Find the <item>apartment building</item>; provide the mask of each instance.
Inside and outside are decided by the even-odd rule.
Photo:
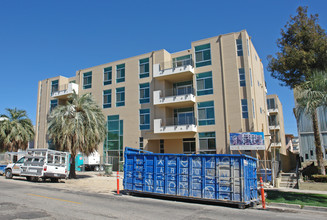
[[[299,140],[300,152],[301,159],[303,163],[302,166],[305,166],[312,163],[312,162],[316,162],[316,155],[315,148],[314,135],[312,121],[311,117],[305,113],[301,113],[297,119],[297,124]],[[327,109],[321,107],[317,109],[318,125],[320,133],[320,138],[322,149],[324,156],[324,162],[327,167]]]
[[[108,134],[105,142],[99,145],[99,151],[106,161],[116,164],[122,159],[123,147],[127,146],[160,153],[231,153],[229,146],[229,133],[264,131],[266,138],[265,142],[267,150],[269,145],[269,130],[267,116],[266,93],[263,66],[247,32],[243,31],[232,33],[192,42],[190,49],[174,53],[170,53],[164,49],[121,60],[100,65],[77,71],[75,76],[68,78],[61,76],[39,81],[35,146],[39,148],[49,147],[50,142],[47,138],[46,133],[47,123],[46,118],[52,108],[63,103],[74,90],[80,94],[91,93],[95,100],[102,108],[108,122]],[[246,152],[255,157],[257,152]]]
[[[284,125],[283,110],[282,105],[277,95],[275,94],[271,94],[273,95],[267,95],[267,102],[268,112],[269,116],[268,117],[271,142],[270,149],[271,147],[271,158],[276,161],[280,161],[281,169],[285,171],[286,170],[288,171],[290,166],[290,162],[288,154]]]

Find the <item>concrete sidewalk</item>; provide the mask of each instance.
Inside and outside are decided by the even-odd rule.
[[[273,191],[290,192],[300,193],[315,194],[322,194],[327,195],[327,191],[323,191],[311,190],[304,190],[288,188],[265,188],[264,190],[268,192],[269,191]]]

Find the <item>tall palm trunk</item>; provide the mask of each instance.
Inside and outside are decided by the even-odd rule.
[[[324,165],[322,148],[320,138],[320,133],[318,125],[317,109],[312,113],[313,131],[314,131],[315,147],[316,157],[317,161],[318,173],[322,175],[326,175],[326,173]]]
[[[75,152],[74,155],[72,152],[70,160],[70,169],[69,178],[72,179],[76,179],[75,164],[75,160],[76,156]]]

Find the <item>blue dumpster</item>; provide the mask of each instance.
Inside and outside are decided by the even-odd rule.
[[[256,159],[245,155],[207,154],[163,154],[148,152],[126,147],[124,154],[125,163],[124,164],[124,190],[136,193],[146,193],[183,198],[214,201],[226,203],[232,203],[237,204],[241,207],[254,204],[259,202],[257,192]]]
[[[5,169],[7,165],[0,165],[0,175],[3,175],[5,173]]]

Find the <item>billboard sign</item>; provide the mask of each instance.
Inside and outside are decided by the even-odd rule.
[[[264,133],[262,132],[246,132],[244,133],[230,133],[230,150],[265,150],[264,137]]]

